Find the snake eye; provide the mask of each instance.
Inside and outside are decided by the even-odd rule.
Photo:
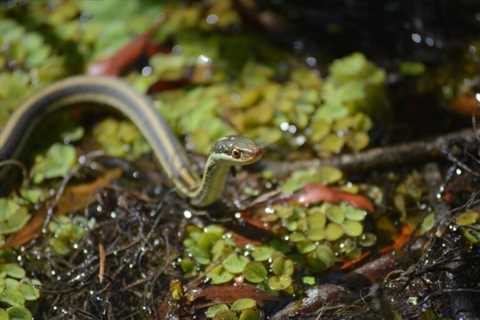
[[[234,159],[239,159],[241,156],[241,151],[237,149],[233,149],[231,154]]]

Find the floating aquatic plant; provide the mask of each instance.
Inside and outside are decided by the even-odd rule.
[[[108,155],[127,158],[132,160],[135,159],[151,150],[150,146],[137,128],[129,122],[112,119],[106,119],[96,125],[93,130],[93,134],[102,148]]]

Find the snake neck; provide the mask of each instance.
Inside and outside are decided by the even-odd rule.
[[[200,207],[208,206],[217,200],[222,194],[231,165],[222,160],[216,159],[214,155],[210,155],[207,160],[199,187],[195,190],[191,196],[193,205]]]

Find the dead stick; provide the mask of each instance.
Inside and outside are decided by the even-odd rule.
[[[99,282],[102,283],[104,278],[105,269],[105,265],[106,255],[105,250],[103,244],[99,243],[98,245],[99,255],[99,272],[98,274]]]
[[[279,176],[283,176],[297,170],[312,168],[328,165],[334,166],[342,170],[349,172],[364,172],[369,170],[407,164],[429,160],[440,159],[444,157],[445,152],[451,144],[461,142],[468,143],[474,141],[477,137],[474,130],[470,129],[466,129],[456,132],[443,135],[428,141],[422,141],[400,144],[395,146],[374,148],[360,153],[342,155],[326,159],[319,159],[291,162],[265,161],[263,162],[265,169],[269,169]]]

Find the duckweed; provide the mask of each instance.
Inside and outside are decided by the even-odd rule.
[[[479,212],[471,210],[466,211],[461,213],[457,215],[455,219],[455,223],[459,226],[461,231],[462,231],[464,236],[470,243],[475,244],[480,244],[480,233],[478,230],[480,214]]]
[[[40,183],[47,179],[63,177],[72,169],[76,162],[77,157],[75,149],[73,146],[57,143],[55,143],[47,150],[45,154],[36,155],[34,165],[31,170],[31,175],[32,173],[34,183]]]
[[[231,305],[223,304],[216,304],[209,307],[205,313],[207,318],[212,318],[216,320],[228,319],[235,320],[259,320],[261,317],[261,315],[257,308],[257,305],[255,300],[247,298],[243,298],[235,300]]]
[[[81,240],[85,234],[93,225],[93,221],[89,222],[86,218],[79,216],[72,217],[66,216],[58,216],[48,225],[49,231],[53,233],[49,240],[49,244],[54,253],[58,255],[65,255],[71,252],[75,242]]]
[[[373,246],[377,239],[375,235],[370,233],[365,233],[364,221],[367,215],[367,211],[353,207],[349,204],[343,202],[338,204],[325,203],[307,208],[289,205],[277,205],[272,207],[273,214],[263,214],[261,220],[269,224],[275,232],[284,236],[290,243],[294,244],[299,253],[305,256],[310,265],[317,271],[321,271],[332,266],[340,259],[352,259],[362,253],[361,247]],[[278,219],[272,219],[272,215]],[[331,251],[333,254],[326,253]]]
[[[109,118],[97,124],[93,130],[93,133],[96,139],[102,148],[108,155],[126,158],[132,160],[134,160],[151,150],[150,146],[137,128],[129,122],[125,121],[116,120]]]
[[[38,280],[27,278],[25,270],[15,263],[4,263],[0,265],[0,300],[2,303],[2,308],[0,308],[0,316],[6,319],[31,320],[32,316],[27,307],[30,302],[37,300],[40,296],[39,288],[41,283]]]

